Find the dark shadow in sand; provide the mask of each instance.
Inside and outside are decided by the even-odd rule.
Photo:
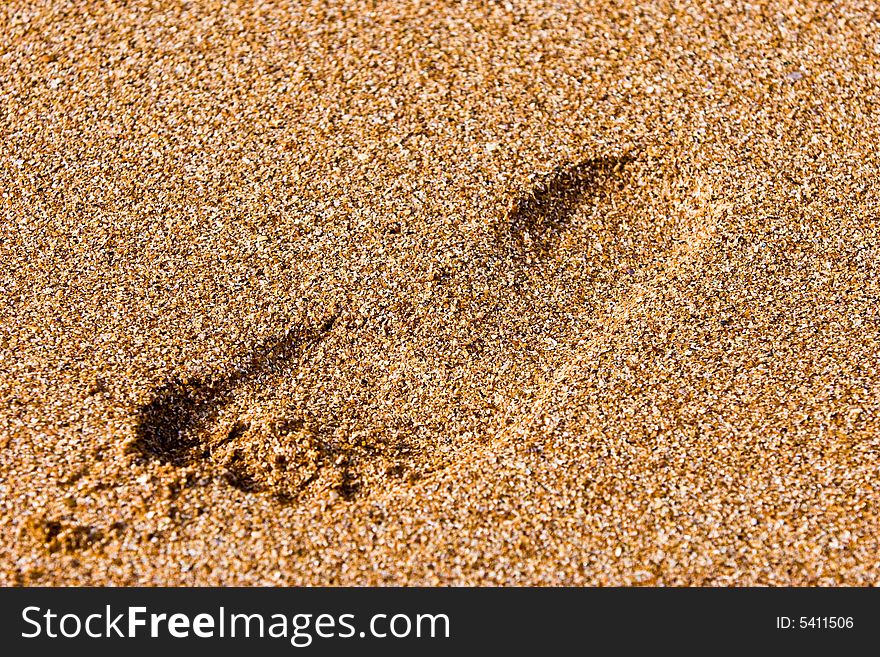
[[[583,202],[585,196],[596,188],[599,182],[610,174],[615,173],[625,164],[633,159],[629,154],[615,158],[605,157],[591,158],[579,163],[560,166],[538,179],[533,188],[514,200],[507,215],[505,225],[508,239],[512,239],[514,255],[522,256],[529,254],[541,256],[547,252],[561,233],[567,229],[573,215]]]
[[[197,457],[200,444],[198,429],[207,424],[218,411],[229,402],[235,390],[269,372],[286,370],[307,347],[319,341],[333,327],[335,315],[313,329],[295,328],[271,337],[255,346],[250,353],[224,375],[214,378],[179,380],[171,380],[154,391],[151,400],[138,409],[135,439],[132,449],[145,457],[176,465],[185,465]]]

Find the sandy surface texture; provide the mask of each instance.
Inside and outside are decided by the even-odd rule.
[[[302,2],[178,0],[7,0],[0,13],[0,584],[536,584],[880,584],[880,90],[880,15],[875,2],[683,2],[619,0],[492,2]]]

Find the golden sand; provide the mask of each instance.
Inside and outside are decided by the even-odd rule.
[[[0,10],[0,584],[877,584],[880,579],[880,350],[878,309],[880,16],[874,2],[386,2],[342,3],[12,0]]]

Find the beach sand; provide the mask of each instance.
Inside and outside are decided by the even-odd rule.
[[[873,2],[347,2],[11,1],[0,11],[0,584],[825,585],[880,583],[880,184],[880,14]]]

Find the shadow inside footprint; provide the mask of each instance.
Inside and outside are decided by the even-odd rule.
[[[139,409],[133,450],[144,456],[177,465],[185,465],[188,461],[188,454],[198,441],[193,432],[198,425],[222,400],[224,386],[213,386],[197,380],[182,381],[172,380],[156,390],[151,401]]]
[[[145,457],[180,466],[189,463],[193,458],[193,451],[200,446],[199,431],[230,399],[236,389],[271,371],[285,371],[304,349],[320,340],[332,327],[335,320],[335,314],[315,328],[307,329],[299,327],[271,337],[255,346],[247,357],[225,375],[217,379],[172,380],[157,389],[150,401],[138,409],[133,450]]]
[[[508,235],[513,241],[513,252],[521,256],[531,253],[542,254],[547,252],[561,232],[567,228],[572,216],[582,204],[585,195],[593,189],[605,175],[618,172],[623,165],[632,160],[631,154],[615,158],[605,157],[591,158],[576,164],[562,165],[540,178],[530,190],[514,200],[507,214],[505,226]]]

